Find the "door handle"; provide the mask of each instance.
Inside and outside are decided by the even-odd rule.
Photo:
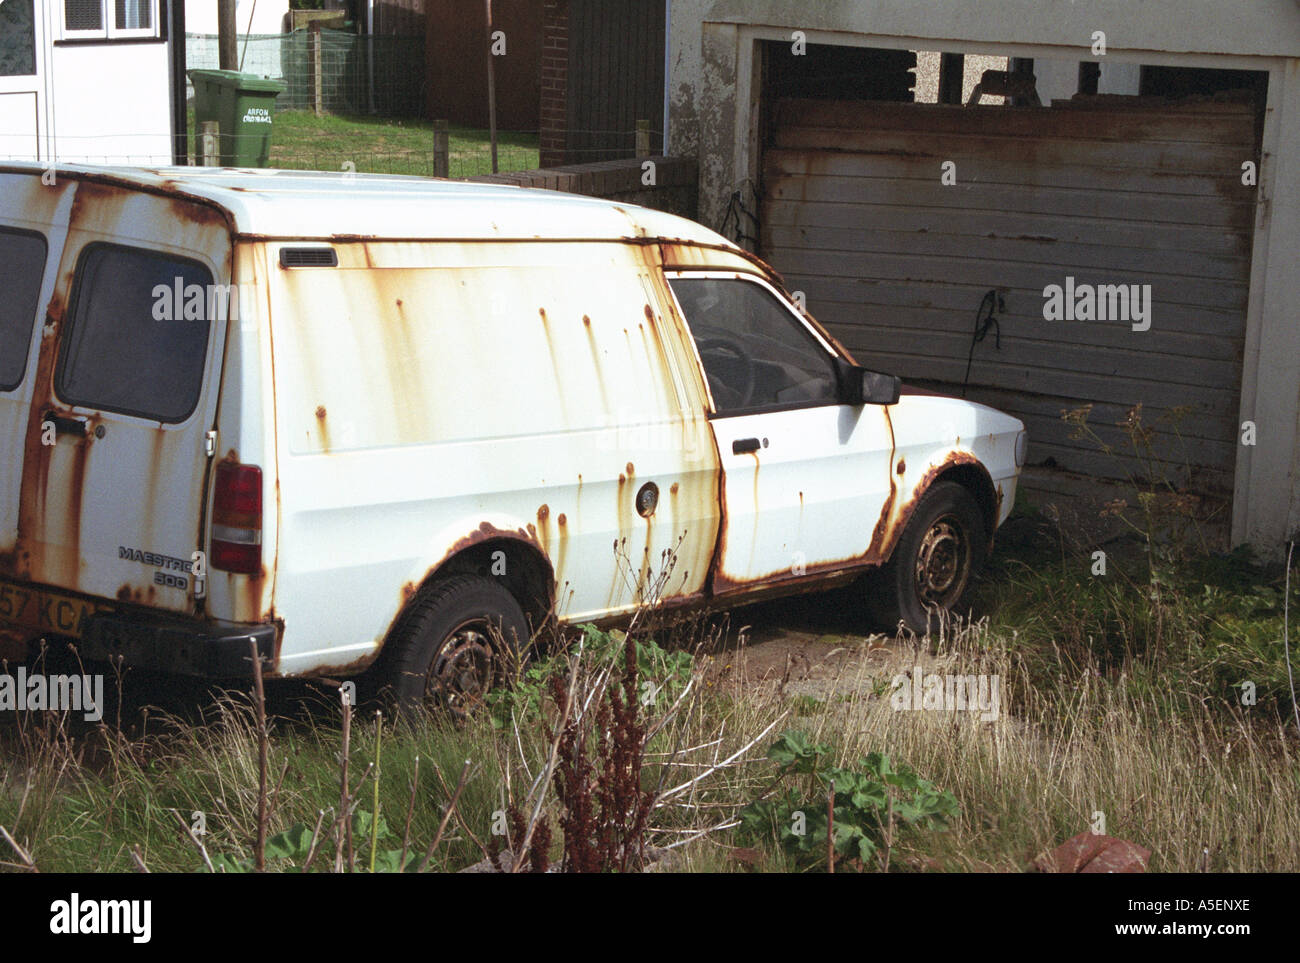
[[[43,421],[53,423],[56,434],[70,434],[85,438],[88,433],[88,424],[87,420],[57,415],[52,411],[47,411],[43,416]]]
[[[732,444],[732,448],[733,454],[744,454],[757,452],[761,446],[758,438],[735,439]]]

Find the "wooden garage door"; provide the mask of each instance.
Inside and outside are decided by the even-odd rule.
[[[992,332],[974,348],[967,395],[1018,415],[1032,432],[1031,461],[1117,478],[1127,469],[1092,441],[1072,438],[1061,411],[1093,403],[1090,421],[1105,442],[1127,448],[1121,423],[1132,406],[1142,404],[1144,421],[1159,429],[1153,440],[1160,457],[1199,491],[1230,491],[1237,439],[1238,403],[1255,197],[1242,182],[1242,162],[1257,159],[1253,107],[1213,101],[1143,106],[1113,97],[1037,109],[793,100],[774,105],[771,144],[764,154],[760,249],[793,289],[805,292],[809,309],[866,364],[891,371],[918,385],[961,391],[980,298],[991,288],[1003,295],[1000,350]],[[1044,290],[1069,278],[1081,285],[1151,285],[1151,326],[1141,333],[1125,320],[1045,320]],[[956,186],[940,183],[945,161],[955,164]],[[1180,418],[1168,410],[1191,406]]]

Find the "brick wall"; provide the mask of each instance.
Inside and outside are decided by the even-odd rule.
[[[564,165],[567,135],[567,96],[569,41],[569,0],[543,0],[543,44],[541,53],[540,86],[540,167],[546,168]]]
[[[512,184],[523,187],[541,188],[598,197],[640,205],[695,219],[697,214],[697,191],[698,171],[695,159],[657,156],[502,173],[469,178],[474,182]],[[655,185],[643,185],[643,163],[651,160],[655,165]]]

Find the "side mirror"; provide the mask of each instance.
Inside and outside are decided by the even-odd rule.
[[[865,369],[858,369],[861,377],[862,402],[866,404],[882,405],[887,406],[896,404],[899,400],[901,392],[901,377],[876,372]]]
[[[836,364],[839,377],[841,403],[856,406],[865,404],[884,405],[893,405],[899,400],[901,389],[901,378],[873,371],[849,363],[838,358]]]

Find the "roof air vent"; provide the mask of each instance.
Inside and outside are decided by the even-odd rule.
[[[338,263],[337,254],[334,248],[286,248],[280,249],[280,267],[285,268],[314,267],[336,267]]]

